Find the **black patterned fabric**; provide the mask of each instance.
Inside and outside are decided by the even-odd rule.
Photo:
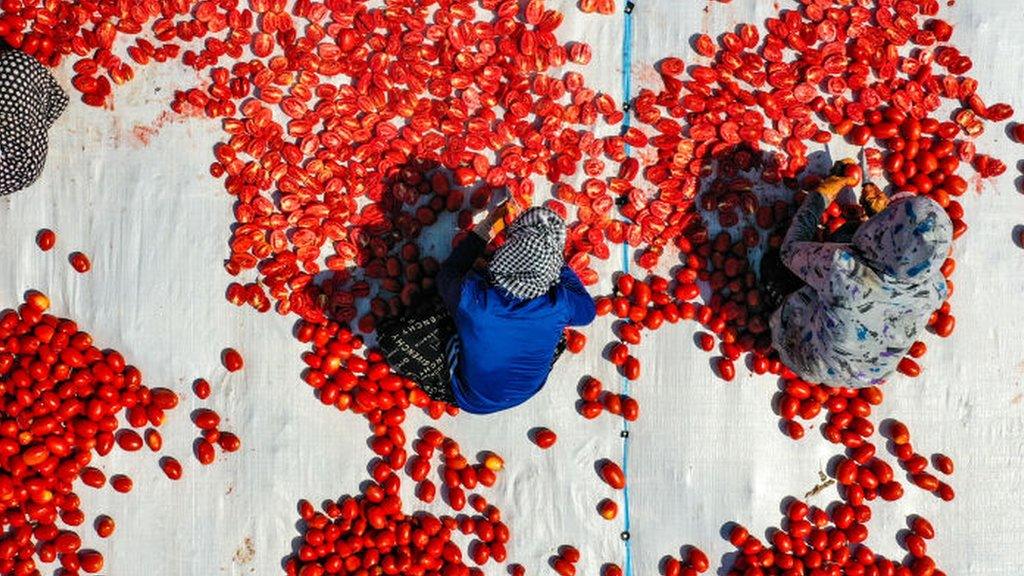
[[[454,323],[439,296],[428,296],[420,306],[404,316],[383,322],[377,329],[378,345],[384,354],[393,372],[416,382],[431,399],[457,405],[451,386],[451,371],[459,349],[459,343]],[[553,366],[565,351],[567,344],[564,334],[556,347],[551,364]]]
[[[558,281],[564,262],[564,252],[566,237],[566,224],[558,214],[545,207],[533,207],[524,212],[511,224],[506,232],[506,242],[496,251],[488,268],[493,283],[518,298],[528,300],[544,294]]]
[[[46,68],[33,58],[18,50],[0,47],[0,195],[7,195],[18,191],[30,185],[39,177],[45,164],[48,148],[46,132],[67,106],[68,97]]]
[[[414,381],[434,400],[455,404],[451,389],[448,355],[450,343],[455,332],[454,323],[439,297],[428,298],[417,308],[405,316],[383,323],[378,330],[378,344],[394,372]]]

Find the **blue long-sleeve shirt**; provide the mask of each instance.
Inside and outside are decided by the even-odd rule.
[[[460,408],[468,413],[487,414],[514,407],[528,400],[542,388],[550,371],[555,350],[565,327],[586,325],[593,321],[595,314],[594,302],[575,273],[567,265],[561,270],[560,281],[543,296],[527,300],[519,299],[499,288],[471,269],[474,261],[483,253],[486,243],[477,234],[471,234],[457,246],[442,266],[437,278],[439,292],[455,322],[459,340],[459,348],[452,373],[452,390]]]

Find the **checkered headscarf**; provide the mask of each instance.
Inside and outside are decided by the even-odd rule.
[[[50,74],[48,70],[32,57],[19,50],[0,48],[0,195],[6,195],[22,189],[33,183],[42,171],[47,155],[47,131],[68,104],[68,97]]]
[[[566,240],[566,223],[555,212],[543,207],[534,207],[527,210],[511,223],[506,232],[506,241],[495,253],[489,267],[489,272],[494,284],[518,298],[531,299],[546,293],[559,279],[564,262],[563,254]]]

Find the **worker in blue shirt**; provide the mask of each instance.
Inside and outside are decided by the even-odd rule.
[[[564,262],[566,226],[561,217],[546,207],[526,209],[505,231],[505,242],[496,250],[485,271],[475,272],[472,264],[482,256],[496,226],[500,226],[503,210],[495,210],[458,244],[442,266],[436,280],[440,302],[436,311],[401,323],[404,328],[382,328],[380,344],[396,372],[412,376],[432,398],[454,404],[468,413],[486,414],[512,408],[531,398],[543,387],[554,362],[564,348],[564,328],[590,324],[595,316],[595,304],[576,274]],[[442,326],[423,337],[424,325]],[[438,350],[443,350],[443,361],[431,361]],[[417,338],[408,335],[419,330]],[[438,311],[449,318],[438,318]]]

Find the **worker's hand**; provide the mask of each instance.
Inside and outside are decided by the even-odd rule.
[[[484,240],[488,241],[503,230],[505,226],[505,215],[508,209],[509,204],[506,192],[504,198],[476,224],[473,231]]]
[[[830,171],[830,175],[847,179],[848,185],[853,186],[861,181],[858,177],[850,175],[851,172],[860,172],[859,166],[856,160],[850,158],[846,158],[834,163]]]
[[[860,202],[868,215],[872,216],[881,212],[887,207],[890,201],[889,197],[877,186],[869,182],[863,187]]]
[[[492,237],[500,231],[499,226],[503,224],[504,204],[491,211],[475,225],[473,231],[479,236],[485,240],[489,241]]]
[[[852,165],[856,166],[854,159],[844,159],[834,164],[832,168],[830,176],[826,177],[819,185],[817,191],[824,196],[829,205],[845,187],[856,185],[859,181],[857,178],[846,175],[848,166]]]
[[[848,185],[846,177],[834,176],[830,176],[826,178],[818,185],[817,192],[825,198],[827,204],[831,204],[842,190],[844,188]]]

